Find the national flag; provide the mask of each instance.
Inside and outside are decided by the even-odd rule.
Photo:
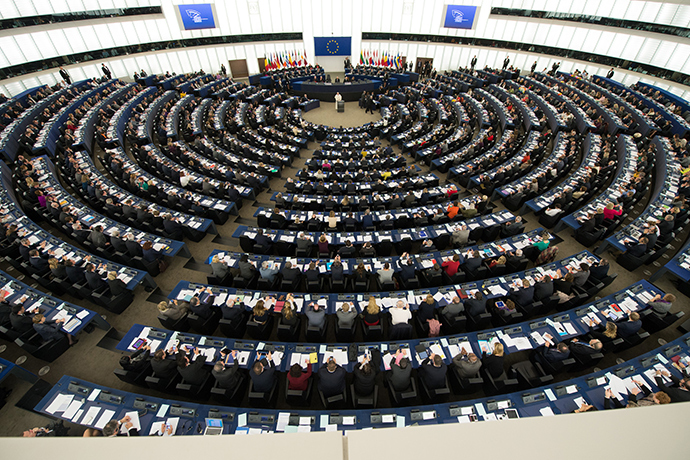
[[[360,64],[364,63],[365,59],[364,57],[363,50],[361,50],[360,53]]]

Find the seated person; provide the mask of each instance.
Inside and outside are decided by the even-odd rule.
[[[501,307],[497,302],[495,305],[497,313],[502,316],[507,318],[517,312],[514,302],[510,299],[506,299]]]
[[[374,392],[376,380],[376,376],[380,367],[380,363],[378,350],[372,350],[371,357],[369,355],[365,355],[361,363],[355,364],[353,374],[355,393],[361,396],[366,396],[370,395]]]
[[[573,275],[573,285],[580,287],[584,286],[590,275],[589,269],[589,265],[585,263],[581,263],[579,269],[580,270],[574,270],[571,272]]]
[[[598,262],[590,266],[590,278],[596,281],[605,279],[608,274],[609,267],[609,263],[607,259],[603,258]]]
[[[676,299],[675,295],[669,293],[662,297],[661,294],[658,294],[648,302],[647,306],[652,308],[654,314],[660,318],[664,318],[669,312],[672,306],[672,304]]]
[[[468,254],[463,265],[463,270],[471,275],[475,275],[482,263],[482,259],[479,252],[476,250],[471,250]]]
[[[429,390],[440,389],[446,387],[446,377],[447,367],[440,355],[438,355],[431,353],[422,363],[418,371],[421,375],[421,377]]]
[[[226,363],[228,351],[224,349],[220,351],[221,359],[215,363],[211,373],[216,380],[220,388],[233,390],[238,385],[241,380],[239,372],[239,361],[237,358],[237,353],[234,349],[230,352],[234,360],[232,367],[226,367]]]
[[[409,305],[402,299],[397,301],[396,305],[388,310],[391,316],[391,321],[392,325],[401,324],[408,324],[408,322],[411,317],[411,313],[409,309]]]
[[[308,358],[305,359],[306,371],[304,371],[301,365],[297,363],[293,364],[290,368],[287,376],[288,382],[288,390],[306,391],[308,388],[308,381],[312,374],[312,366]]]
[[[483,352],[482,359],[482,366],[485,368],[486,372],[494,378],[500,378],[504,373],[504,346],[500,343],[495,343],[492,353]]]
[[[282,276],[284,281],[292,282],[294,287],[298,283],[301,277],[301,273],[299,269],[292,267],[292,262],[286,262],[282,271],[281,270]]]
[[[642,323],[640,319],[640,315],[636,312],[631,312],[629,316],[627,321],[617,322],[617,333],[618,337],[625,338],[629,337],[637,333],[641,329]]]
[[[255,392],[266,393],[270,392],[273,386],[275,379],[275,364],[272,358],[272,352],[268,352],[267,356],[260,359],[255,362],[250,373],[250,377],[253,385],[253,389]]]
[[[263,248],[265,252],[268,252],[272,247],[273,241],[268,236],[264,235],[263,230],[264,229],[257,229],[257,234],[255,238],[255,242]]]
[[[566,359],[570,356],[570,350],[567,344],[563,342],[556,343],[553,337],[548,333],[543,335],[546,343],[541,347],[537,348],[534,353],[534,359],[538,362],[546,365],[546,363],[553,364],[560,362]]]
[[[539,301],[546,298],[550,297],[554,292],[554,283],[549,275],[545,275],[540,278],[537,278],[537,281],[534,286],[534,300]]]
[[[210,287],[208,287],[198,295],[191,298],[189,303],[191,312],[195,315],[208,320],[213,314],[215,296]],[[199,296],[204,299],[202,301]]]
[[[492,269],[498,265],[505,265],[506,263],[506,256],[502,255],[498,257],[498,258],[487,261],[485,260],[484,262],[489,269]]]
[[[323,330],[325,326],[326,322],[326,312],[325,307],[320,306],[317,302],[311,302],[308,306],[305,313],[307,317],[308,321],[308,326],[318,328],[319,330]]]
[[[120,359],[119,363],[124,370],[134,372],[141,372],[148,367],[150,360],[150,347],[148,344],[142,346],[129,356],[124,355]]]
[[[366,325],[370,326],[374,326],[380,324],[380,320],[381,310],[374,297],[370,295],[367,307],[363,313],[363,320]]]
[[[448,276],[452,278],[458,272],[460,265],[464,262],[464,258],[459,254],[454,254],[452,258],[447,258],[441,265],[443,269]]]
[[[459,315],[464,312],[464,305],[458,296],[454,296],[452,300],[449,304],[442,308],[441,313],[444,316],[448,319],[451,320]]]
[[[390,386],[396,391],[405,391],[410,387],[411,381],[411,373],[412,367],[409,360],[399,348],[393,357],[393,359],[390,364],[391,369],[389,374],[387,374],[387,379]]]
[[[228,296],[227,300],[222,308],[222,315],[223,319],[228,320],[234,321],[239,319],[243,317],[243,312],[245,311],[245,307],[243,302],[237,301],[237,298]]]
[[[198,348],[195,347],[190,354],[194,357],[191,361],[185,352],[181,351],[177,354],[176,360],[178,367],[178,371],[185,383],[192,385],[202,385],[210,372],[205,367],[206,357],[199,352]]]
[[[156,377],[162,380],[167,380],[172,378],[178,374],[177,369],[176,361],[172,359],[166,359],[176,351],[172,346],[169,350],[157,350],[154,354],[151,364],[155,377]]]
[[[472,378],[477,376],[482,365],[482,361],[472,352],[468,353],[463,347],[457,355],[453,359],[453,364],[457,369],[457,373],[460,378]]]
[[[367,283],[369,278],[370,274],[366,269],[363,263],[359,263],[352,275],[353,283]]]
[[[338,309],[336,313],[339,328],[353,328],[354,324],[357,314],[353,307],[351,307],[349,302],[344,302],[341,309]]]
[[[475,319],[480,315],[486,312],[486,299],[484,299],[482,292],[478,290],[474,295],[465,300],[465,310],[469,316]]]
[[[274,264],[270,261],[263,261],[261,267],[259,271],[261,278],[268,280],[269,283],[273,283],[277,274],[279,272],[277,268],[272,265]],[[287,262],[286,267],[287,269]]]
[[[397,261],[398,266],[401,270],[400,276],[403,282],[407,282],[408,281],[416,276],[415,271],[414,262],[406,251]]]
[[[291,326],[295,326],[298,322],[298,317],[293,306],[294,304],[294,299],[291,294],[288,294],[283,306],[281,313],[281,323],[285,325]]]
[[[258,300],[253,309],[252,310],[252,317],[253,321],[261,325],[266,324],[270,316],[270,310],[266,308],[264,300]]]
[[[431,294],[427,294],[425,300],[419,304],[417,315],[422,323],[426,322],[434,318],[436,309],[438,307],[438,303]]]
[[[43,314],[40,313],[33,316],[33,328],[41,337],[46,342],[51,340],[60,341],[66,334],[70,347],[79,341],[72,336],[73,335],[67,334],[60,330],[61,326],[65,321],[63,318],[56,321],[47,321]]]
[[[389,263],[385,262],[382,269],[379,269],[377,272],[378,277],[381,284],[386,284],[393,283],[393,276],[395,272],[391,268]]]
[[[325,398],[328,398],[343,393],[345,389],[345,381],[347,372],[342,367],[338,365],[333,357],[330,357],[325,366],[320,366],[318,373],[319,379],[318,387],[323,394]]]
[[[189,303],[183,301],[181,302],[175,299],[171,301],[162,301],[158,303],[159,316],[167,317],[174,321],[176,321],[180,319],[186,315],[190,308]]]
[[[603,348],[603,343],[598,339],[592,339],[588,342],[582,342],[577,338],[573,338],[569,346],[571,351],[575,355],[579,355],[584,356],[602,352]]]
[[[359,253],[361,257],[367,257],[369,258],[376,257],[376,251],[374,247],[372,246],[371,242],[365,242],[362,246],[359,252]]]
[[[522,288],[515,291],[510,294],[510,297],[513,301],[522,306],[526,306],[531,305],[533,301],[535,287],[531,286],[529,280],[525,278],[521,282]]]

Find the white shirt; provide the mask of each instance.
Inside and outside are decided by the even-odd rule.
[[[338,102],[342,100],[342,96],[340,94],[336,94],[335,97],[335,101]]]
[[[388,310],[391,316],[392,321],[392,325],[400,324],[402,323],[407,324],[411,317],[411,313],[409,309],[395,307]]]

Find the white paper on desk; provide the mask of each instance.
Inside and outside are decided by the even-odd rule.
[[[542,416],[553,416],[555,415],[550,406],[546,406],[539,411]]]
[[[161,417],[161,418],[165,416],[170,406],[167,404],[162,404],[159,409],[156,415],[156,417]]]
[[[577,386],[575,385],[571,385],[566,387],[566,393],[568,394],[572,394],[577,393]]]
[[[297,432],[304,433],[312,432],[311,431],[311,426],[309,425],[302,425],[300,424],[297,428]],[[251,428],[250,430],[250,434],[252,434],[251,432]]]
[[[434,344],[429,347],[429,348],[431,352],[437,355],[441,356],[442,359],[445,359],[446,357],[440,345],[438,344]]]
[[[173,418],[168,418],[165,422],[161,421],[157,421],[153,423],[150,430],[149,435],[153,435],[166,436],[165,431],[165,425],[169,425],[172,427],[172,431],[173,435],[175,434],[179,423],[179,417],[171,417]]]
[[[245,350],[246,351],[239,351],[237,354],[237,359],[239,363],[239,365],[246,365],[248,361],[250,354],[250,352]]]
[[[506,409],[510,407],[510,402],[506,400],[502,401],[499,401],[497,405],[498,409]]]
[[[95,406],[91,406],[86,413],[83,419],[81,420],[80,424],[85,425],[92,425],[94,421],[98,415],[101,410],[101,407]]]
[[[131,422],[134,428],[136,428],[139,432],[141,429],[141,425],[138,413],[137,411],[131,411],[125,413],[125,416],[129,416],[131,420]],[[126,434],[128,430],[125,428],[125,424],[121,424],[121,433]]]
[[[556,401],[557,399],[557,398],[553,392],[552,390],[547,388],[544,391],[545,394],[550,401]]]
[[[607,381],[606,377],[600,377],[596,379],[596,382],[597,386],[604,385],[608,382]]]
[[[83,319],[90,314],[88,310],[83,310],[76,314],[76,317],[79,319]]]
[[[545,344],[545,340],[544,339],[538,331],[533,331],[530,335],[537,344],[539,346],[541,346]]]
[[[577,332],[571,322],[566,322],[562,323],[568,335],[577,335]]]
[[[433,297],[437,302],[440,302],[444,297],[442,293],[438,292],[435,293]]]
[[[471,421],[468,415],[461,415],[456,417],[459,423],[470,423]]]
[[[580,408],[584,403],[585,405],[585,401],[583,397],[579,397],[573,400],[573,401],[577,408]]]
[[[82,400],[73,400],[63,414],[63,418],[65,418],[72,419],[83,404],[85,402]]]
[[[207,363],[210,363],[214,361],[216,350],[215,348],[207,348],[203,349],[199,350],[200,355],[204,356]]]
[[[328,424],[329,426],[329,415],[327,414],[321,414],[320,417],[320,426],[321,428],[325,428]]]
[[[302,354],[293,352],[291,355],[290,363],[290,367],[295,364],[300,364],[301,366],[305,358],[302,357]]]
[[[335,424],[327,424],[325,427],[325,431],[328,432],[333,432],[337,431],[337,425]]]
[[[513,340],[515,347],[519,350],[525,350],[532,349],[532,345],[528,338],[527,338],[523,336],[521,337],[517,337],[513,338]]]
[[[280,412],[278,416],[276,427],[276,432],[281,432],[285,431],[285,427],[289,424],[290,413],[284,412]]]
[[[71,403],[73,399],[73,395],[59,394],[48,407],[45,411],[53,415],[56,412],[64,412],[68,408]]]
[[[485,416],[486,414],[486,412],[482,403],[476,403],[475,406],[476,411],[478,415]]]
[[[103,413],[95,424],[94,427],[98,429],[103,429],[103,428],[112,418],[116,411],[112,410],[104,410],[104,412]]]
[[[299,419],[299,425],[311,425],[311,417],[309,416],[301,416]]]
[[[422,416],[423,420],[430,420],[435,418],[435,411],[424,411],[423,413],[422,411]]]
[[[396,418],[396,427],[401,428],[399,427],[404,427],[406,426],[405,421],[406,421],[406,417],[402,415],[398,415]]]
[[[348,426],[355,425],[355,416],[344,416],[342,419],[342,425],[346,425]]]
[[[619,400],[622,396],[627,395],[628,389],[624,381],[614,374],[608,372],[606,376],[609,382],[610,389]]]
[[[274,351],[272,355],[272,360],[276,367],[280,366],[284,353],[280,351]]]
[[[237,418],[238,422],[238,427],[242,427],[246,426],[247,422],[247,413],[240,413],[242,414],[238,414]]]
[[[492,412],[492,413],[485,414],[483,415],[483,419],[486,421],[496,421],[498,420],[496,414]]]
[[[226,293],[220,293],[214,300],[213,305],[216,306],[220,306],[225,305],[228,294]]]
[[[83,415],[84,411],[83,409],[79,409],[76,413],[71,419],[71,420],[73,423],[77,423],[77,422],[80,418]]]

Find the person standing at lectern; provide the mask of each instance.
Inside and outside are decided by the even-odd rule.
[[[342,96],[341,96],[338,91],[335,96],[335,105],[336,111],[338,108],[338,104],[341,100],[342,102]]]

